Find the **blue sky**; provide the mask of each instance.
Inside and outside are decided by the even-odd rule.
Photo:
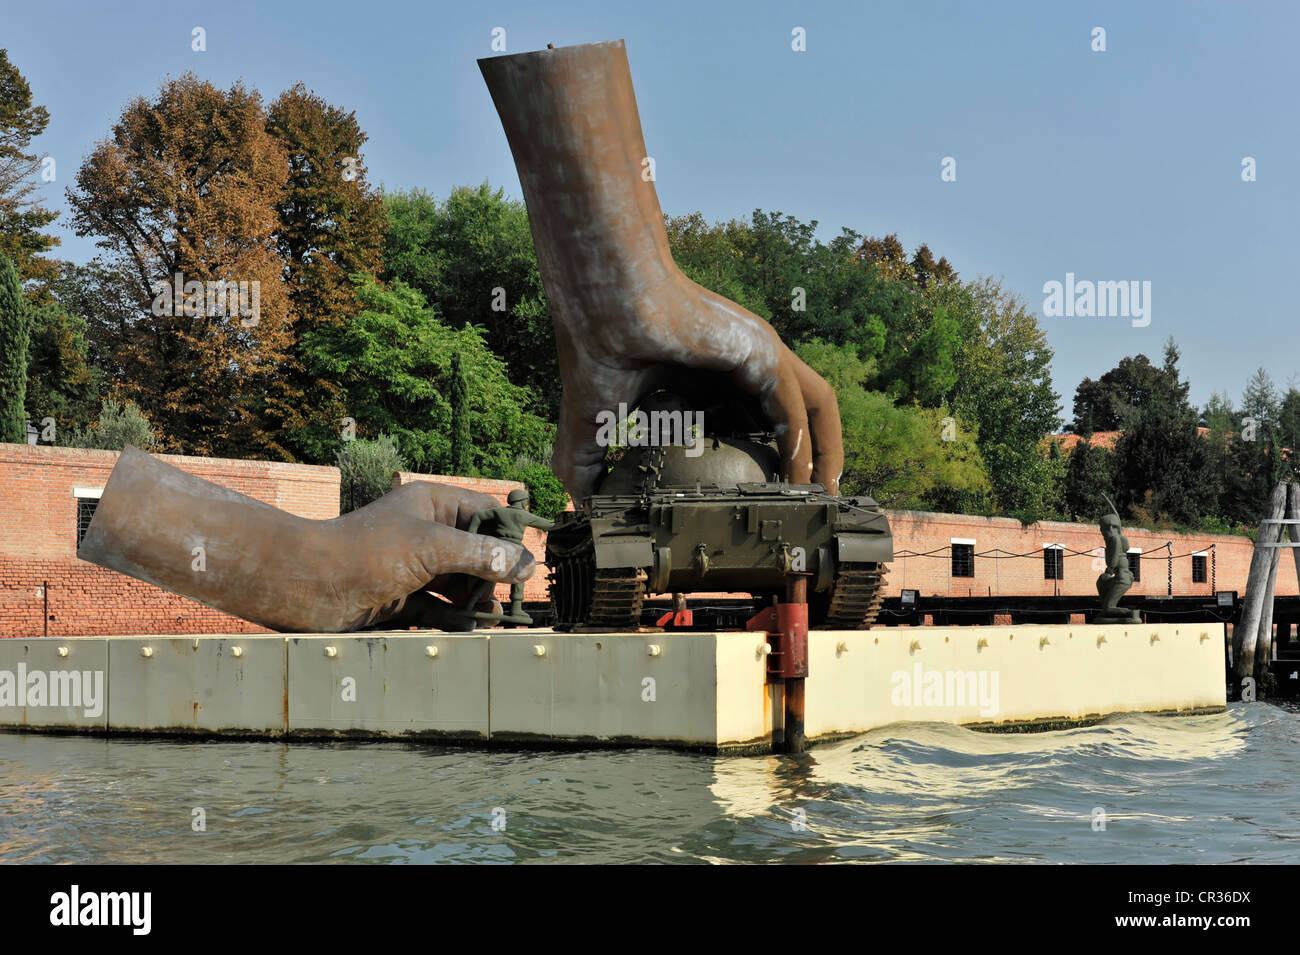
[[[1054,381],[1066,410],[1079,379],[1102,374],[1124,356],[1143,351],[1157,362],[1166,337],[1175,336],[1198,404],[1217,388],[1238,399],[1249,374],[1262,365],[1281,387],[1299,374],[1296,294],[1290,282],[1300,266],[1296,222],[1300,137],[1296,114],[1300,6],[1292,3],[1025,3],[709,2],[403,3],[314,0],[310,3],[4,2],[0,40],[52,118],[37,146],[59,164],[47,204],[59,209],[78,165],[134,95],[152,95],[164,79],[190,69],[224,87],[241,78],[269,99],[300,80],[333,103],[354,110],[370,138],[365,158],[371,181],[392,188],[423,187],[442,197],[453,186],[488,181],[521,195],[510,153],[475,60],[491,54],[492,28],[504,27],[508,52],[625,38],[661,203],[669,215],[699,210],[710,220],[749,216],[755,206],[818,221],[825,240],[844,226],[875,236],[896,232],[909,249],[924,241],[968,278],[992,274],[1042,315],[1045,281],[1151,281],[1151,323],[1139,329],[1127,318],[1041,318],[1055,353]],[[62,255],[81,262],[95,254],[93,243],[64,228]],[[1240,164],[1247,155],[1256,160],[1257,181],[1243,183]],[[942,158],[956,159],[956,182],[940,181]],[[194,26],[206,29],[207,52],[190,49]],[[791,50],[793,28],[806,30],[806,52]],[[1105,28],[1107,51],[1093,52],[1092,30]]]

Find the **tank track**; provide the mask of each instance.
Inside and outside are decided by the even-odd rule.
[[[633,631],[639,627],[647,577],[646,571],[642,568],[596,569],[591,607],[585,626]]]
[[[548,554],[550,594],[557,627],[570,628],[575,626],[634,630],[639,627],[648,573],[642,568],[612,568],[598,569],[595,565],[594,549],[589,541],[584,543],[565,555]]]
[[[853,563],[845,562],[840,564],[835,577],[825,618],[818,626],[830,629],[869,629],[876,620],[884,597],[883,581],[887,566],[877,563]]]
[[[585,542],[565,555],[548,554],[550,594],[556,626],[562,630],[577,627],[635,631],[641,623],[641,613],[646,592],[647,572],[644,568],[595,568],[594,547]],[[838,567],[830,594],[813,596],[810,612],[812,626],[824,629],[869,629],[876,621],[884,596],[883,581],[887,568],[882,563],[845,563]]]

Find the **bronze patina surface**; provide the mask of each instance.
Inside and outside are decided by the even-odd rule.
[[[616,41],[481,60],[480,64],[518,168],[557,339],[563,393],[553,467],[575,501],[589,496],[604,470],[607,447],[597,438],[602,412],[637,403],[661,386],[711,407],[721,392],[745,396],[768,419],[776,436],[780,475],[791,482],[821,484],[836,495],[843,456],[838,410],[833,390],[787,348],[767,321],[684,277],[671,258],[623,43]],[[81,557],[269,628],[285,631],[341,632],[379,624],[463,628],[487,581],[515,584],[511,609],[521,611],[518,585],[533,573],[533,559],[517,541],[469,533],[476,512],[512,515],[488,495],[425,483],[407,484],[364,508],[330,521],[308,521],[181,471],[129,447],[118,461],[78,553]]]
[[[536,567],[531,554],[518,543],[465,532],[474,513],[498,503],[491,495],[421,481],[401,486],[373,503],[330,521],[302,518],[187,473],[130,446],[117,461],[78,552],[79,558],[120,572],[271,629],[292,632],[345,632],[376,624],[454,626],[456,609],[433,597],[431,591],[461,603],[479,578],[515,584],[529,578]]]
[[[783,478],[800,483],[819,483],[836,495],[843,459],[839,413],[833,389],[785,346],[769,322],[688,279],[673,263],[622,40],[482,59],[478,62],[503,124],[518,171],[556,337],[564,387],[553,467],[576,502],[589,496],[602,473],[607,449],[598,440],[598,415],[623,403],[631,406],[660,387],[682,396],[730,392],[753,397],[776,432]]]

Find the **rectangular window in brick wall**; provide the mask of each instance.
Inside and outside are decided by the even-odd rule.
[[[1207,582],[1207,559],[1205,555],[1192,555],[1192,583],[1203,583]]]
[[[951,576],[958,577],[972,578],[975,576],[974,569],[974,542],[952,541],[951,546]]]
[[[77,516],[76,539],[78,547],[82,541],[94,515],[98,502],[98,498],[77,498]]]
[[[1141,581],[1141,566],[1140,562],[1141,556],[1141,551],[1128,551],[1127,556],[1128,564],[1135,582]]]
[[[1063,580],[1063,550],[1061,545],[1046,545],[1043,550],[1044,580]]]

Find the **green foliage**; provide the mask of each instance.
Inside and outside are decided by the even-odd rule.
[[[41,231],[57,218],[57,213],[42,208],[36,198],[38,173],[44,158],[28,151],[33,139],[41,135],[48,125],[49,115],[46,107],[34,105],[31,87],[20,71],[9,61],[7,51],[0,48],[0,254],[12,260],[21,280],[44,280],[54,273],[56,265],[40,255],[59,244],[59,239]]]
[[[1240,532],[1230,522],[1216,515],[1204,515],[1194,524],[1195,530],[1205,533],[1229,535]]]
[[[129,445],[144,451],[151,451],[159,444],[159,439],[148,419],[132,401],[128,400],[123,404],[109,397],[102,401],[96,423],[88,428],[74,429],[68,438],[60,443],[69,447],[105,450],[122,450]]]
[[[1045,457],[1043,436],[1059,427],[1059,403],[1050,380],[1051,351],[1035,316],[991,279],[961,284],[947,259],[937,261],[924,245],[909,261],[896,236],[868,240],[847,229],[828,244],[815,239],[815,223],[756,209],[749,224],[735,221],[709,226],[699,214],[666,220],[675,260],[688,276],[768,319],[796,351],[811,343],[848,347],[865,369],[855,387],[886,395],[902,413],[901,422],[915,424],[918,408],[937,413],[947,407],[978,436],[979,455],[987,467],[986,481],[918,486],[909,499],[925,498],[942,507],[985,513],[1015,509],[1053,517],[1060,512],[1059,490],[1065,462]],[[794,307],[795,288],[803,289],[804,311]],[[882,413],[881,399],[871,399]]]
[[[450,450],[451,474],[458,475],[468,474],[471,450],[468,399],[468,385],[466,381],[460,353],[456,352],[452,354],[450,399],[451,407],[451,446]]]
[[[303,350],[315,372],[335,378],[343,390],[346,410],[363,432],[391,434],[415,469],[428,473],[446,473],[451,467],[453,356],[459,353],[465,371],[467,416],[473,441],[468,468],[483,474],[501,473],[520,454],[535,454],[551,440],[550,425],[527,411],[527,394],[508,380],[503,361],[488,348],[480,331],[472,327],[454,329],[441,322],[419,293],[399,281],[386,288],[367,275],[354,276],[361,312],[347,324],[319,328],[305,337]]]
[[[1093,522],[1112,510],[1103,495],[1108,495],[1113,499],[1117,493],[1114,487],[1114,456],[1112,451],[1106,447],[1096,446],[1085,440],[1078,443],[1069,455],[1064,480],[1064,505],[1068,516],[1075,521]]]
[[[361,158],[367,137],[352,112],[330,104],[300,83],[280,95],[266,111],[266,131],[284,145],[289,176],[285,192],[275,204],[276,222],[274,241],[285,265],[285,282],[292,308],[294,344],[280,371],[285,383],[283,427],[289,432],[292,450],[315,462],[329,459],[342,415],[337,383],[310,375],[300,350],[305,332],[322,324],[347,322],[359,309],[349,277],[355,272],[377,273],[381,268],[386,215],[381,195],[369,185]]]
[[[384,258],[386,279],[396,279],[419,291],[443,322],[455,330],[480,325],[487,346],[503,363],[510,382],[525,390],[529,409],[553,420],[559,411],[560,382],[555,342],[524,203],[506,198],[502,189],[493,190],[486,182],[475,188],[456,187],[443,202],[421,189],[385,195],[388,223]]]
[[[917,406],[896,406],[888,395],[864,388],[872,373],[872,364],[859,357],[852,346],[838,346],[815,340],[798,347],[799,357],[825,378],[837,394],[844,438],[845,464],[841,480],[841,494],[866,494],[888,507],[915,508],[929,507],[941,491],[979,495],[988,493],[989,483],[973,434],[943,408],[928,409]]]
[[[545,518],[553,520],[556,516],[566,510],[569,502],[569,497],[563,486],[548,465],[535,460],[521,459],[513,468],[506,473],[505,479],[523,482],[531,496],[530,510]]]
[[[1178,383],[1168,382],[1162,369],[1153,365],[1145,355],[1123,358],[1117,366],[1096,380],[1085,378],[1076,389],[1073,406],[1074,419],[1070,426],[1071,431],[1088,436],[1096,431],[1126,430],[1135,420],[1141,409],[1153,400],[1161,391]]]
[[[0,254],[0,441],[25,444],[27,416],[24,409],[26,397],[30,322],[18,275],[13,263],[7,256]]]
[[[1003,291],[999,283],[987,278],[972,282],[932,284],[924,293],[933,313],[947,315],[956,328],[955,381],[945,397],[957,416],[971,423],[978,434],[979,451],[989,474],[995,506],[1002,512],[1029,513],[1048,519],[1061,514],[1060,488],[1065,469],[1064,459],[1052,457],[1043,437],[1059,428],[1059,401],[1052,385],[1050,370],[1052,353],[1040,324],[1021,300]]]
[[[340,513],[346,513],[364,506],[383,496],[391,489],[394,472],[408,470],[407,465],[393,438],[381,433],[374,440],[358,439],[344,442],[336,457],[336,464],[340,471]]]
[[[1300,391],[1292,385],[1287,390],[1280,401],[1277,432],[1277,439],[1285,459],[1285,473],[1288,480],[1296,480],[1300,475]]]
[[[32,305],[28,304],[31,330],[28,359],[26,407],[32,420],[37,423],[47,417],[53,418],[58,430],[64,431],[89,425],[99,405],[97,398],[102,374],[88,363],[87,323],[83,319],[69,314],[57,304]]]
[[[1177,365],[1179,354],[1171,338],[1166,348],[1165,361],[1146,400],[1135,407],[1135,420],[1118,441],[1115,451],[1118,503],[1122,514],[1141,509],[1159,521],[1170,520],[1190,523],[1213,509],[1212,482],[1209,478],[1207,449],[1197,430],[1199,417],[1187,400],[1189,386],[1180,380]]]

